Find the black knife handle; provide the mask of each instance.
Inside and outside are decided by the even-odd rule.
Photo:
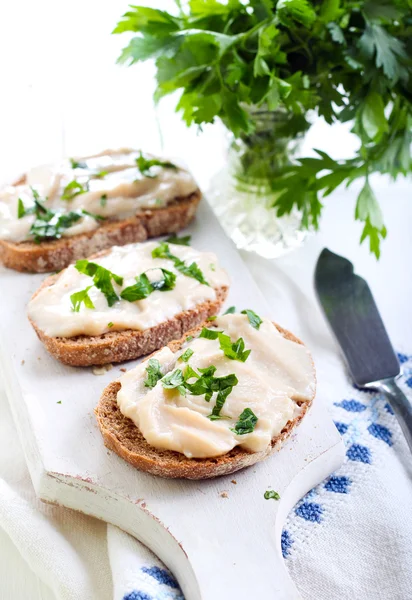
[[[394,378],[390,378],[379,381],[379,388],[385,393],[390,405],[394,411],[400,425],[409,447],[412,453],[412,405],[406,396],[398,386]]]

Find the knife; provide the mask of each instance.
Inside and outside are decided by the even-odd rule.
[[[353,264],[345,258],[333,253],[325,248],[320,254],[315,271],[315,289],[326,317],[337,339],[346,358],[351,375],[357,387],[379,390],[384,393],[397,418],[410,449],[412,452],[412,404],[398,386],[396,380],[400,373],[400,365],[388,336],[369,287],[365,280],[354,273]]]

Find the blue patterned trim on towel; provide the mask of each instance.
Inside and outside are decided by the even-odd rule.
[[[333,515],[339,511],[339,504],[350,495],[353,487],[362,485],[365,469],[377,468],[379,463],[378,456],[384,452],[393,452],[393,445],[403,437],[393,411],[383,394],[373,390],[359,390],[348,381],[349,398],[331,402],[330,407],[335,426],[343,438],[346,448],[346,461],[338,471],[313,489],[300,501],[288,516],[282,536],[282,551],[285,559],[290,559],[296,547],[293,540],[309,540],[319,525],[324,527],[328,519],[333,519]],[[399,384],[412,388],[412,356],[399,352],[398,357],[402,367],[402,375]]]
[[[179,588],[178,584],[176,580],[170,572],[165,569],[160,568],[156,566],[151,567],[142,567],[142,571],[147,574],[154,578],[158,583],[166,585],[171,587],[175,589]]]
[[[138,591],[132,591],[123,597],[123,600],[156,600],[151,596],[150,596],[144,592]]]

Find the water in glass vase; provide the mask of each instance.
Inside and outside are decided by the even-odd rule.
[[[308,234],[307,230],[302,227],[302,212],[294,208],[291,213],[278,217],[274,205],[281,192],[273,191],[273,185],[280,170],[289,164],[299,145],[303,132],[300,132],[293,137],[285,134],[289,121],[286,113],[278,111],[254,111],[255,130],[252,134],[230,142],[228,157],[228,164],[214,179],[207,193],[207,197],[227,234],[232,238],[238,248],[254,252],[267,258],[275,258],[299,246]]]

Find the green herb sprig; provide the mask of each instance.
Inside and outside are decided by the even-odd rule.
[[[363,185],[356,202],[355,217],[363,226],[361,241],[368,240],[371,251],[379,258],[381,241],[386,235],[382,212],[369,180],[373,173],[389,174],[392,179],[411,173],[412,111],[411,87],[412,75],[411,8],[407,0],[384,1],[319,0],[247,1],[192,0],[186,3],[176,1],[176,12],[168,12],[142,6],[132,6],[119,22],[113,33],[136,33],[119,57],[119,62],[129,65],[149,59],[155,59],[157,72],[156,100],[179,89],[180,95],[177,106],[186,124],[202,126],[219,118],[234,135],[248,145],[263,148],[262,163],[246,163],[251,155],[245,155],[244,168],[252,174],[259,174],[261,169],[277,169],[272,188],[277,194],[273,207],[280,217],[298,207],[302,212],[302,226],[318,228],[324,199],[338,187],[360,179]],[[310,128],[313,111],[329,124],[350,122],[360,146],[353,157],[337,161],[320,150],[315,150],[317,156],[300,158],[292,164],[279,165],[256,126],[256,111],[262,116],[278,110],[286,117],[277,132],[277,138],[299,138]]]
[[[121,298],[130,302],[134,302],[148,297],[153,292],[156,290],[163,291],[169,291],[174,289],[176,280],[176,275],[172,272],[165,269],[159,269],[162,273],[163,277],[157,281],[150,281],[145,272],[136,278],[137,283],[124,289],[120,294]]]
[[[163,374],[161,370],[161,366],[160,362],[156,359],[149,359],[147,368],[146,366],[147,377],[144,383],[145,387],[151,388],[155,387],[157,383],[163,376]]]
[[[151,169],[156,166],[169,169],[177,170],[177,166],[170,162],[166,161],[162,161],[158,159],[152,158],[146,158],[140,150],[139,156],[136,160],[136,164],[139,171],[145,177],[152,178],[156,178],[158,175],[152,173]]]
[[[232,342],[230,336],[227,335],[220,331],[212,329],[203,328],[199,334],[199,338],[205,338],[210,340],[214,340],[218,339],[220,344],[220,348],[227,357],[233,360],[237,360],[241,362],[245,362],[250,354],[252,350],[245,350],[245,344],[243,338],[239,338],[236,342]]]
[[[177,257],[171,254],[169,246],[166,242],[162,242],[161,244],[152,251],[152,258],[163,258],[167,259],[172,260],[176,269],[183,274],[187,276],[195,279],[201,283],[209,286],[209,283],[205,279],[203,273],[195,262],[193,262],[189,265],[186,265],[186,263]]]
[[[235,426],[232,431],[238,435],[244,435],[253,432],[258,420],[257,416],[253,412],[250,408],[245,408],[242,412]]]
[[[40,197],[36,189],[31,188],[35,205],[26,208],[21,198],[18,199],[17,216],[20,219],[27,215],[34,215],[35,219],[29,231],[29,235],[33,236],[36,243],[40,243],[45,240],[52,239],[60,239],[64,232],[85,216],[90,216],[98,220],[104,219],[99,215],[95,215],[84,210],[79,210],[68,212],[53,211],[45,206],[44,201]]]
[[[113,287],[113,281],[119,285],[123,285],[123,277],[119,276],[107,269],[97,263],[91,262],[86,259],[76,261],[75,267],[79,272],[92,277],[94,286],[102,292],[106,298],[109,307],[113,306],[115,302],[119,300],[119,298]],[[71,296],[72,304],[73,302],[72,298]]]

